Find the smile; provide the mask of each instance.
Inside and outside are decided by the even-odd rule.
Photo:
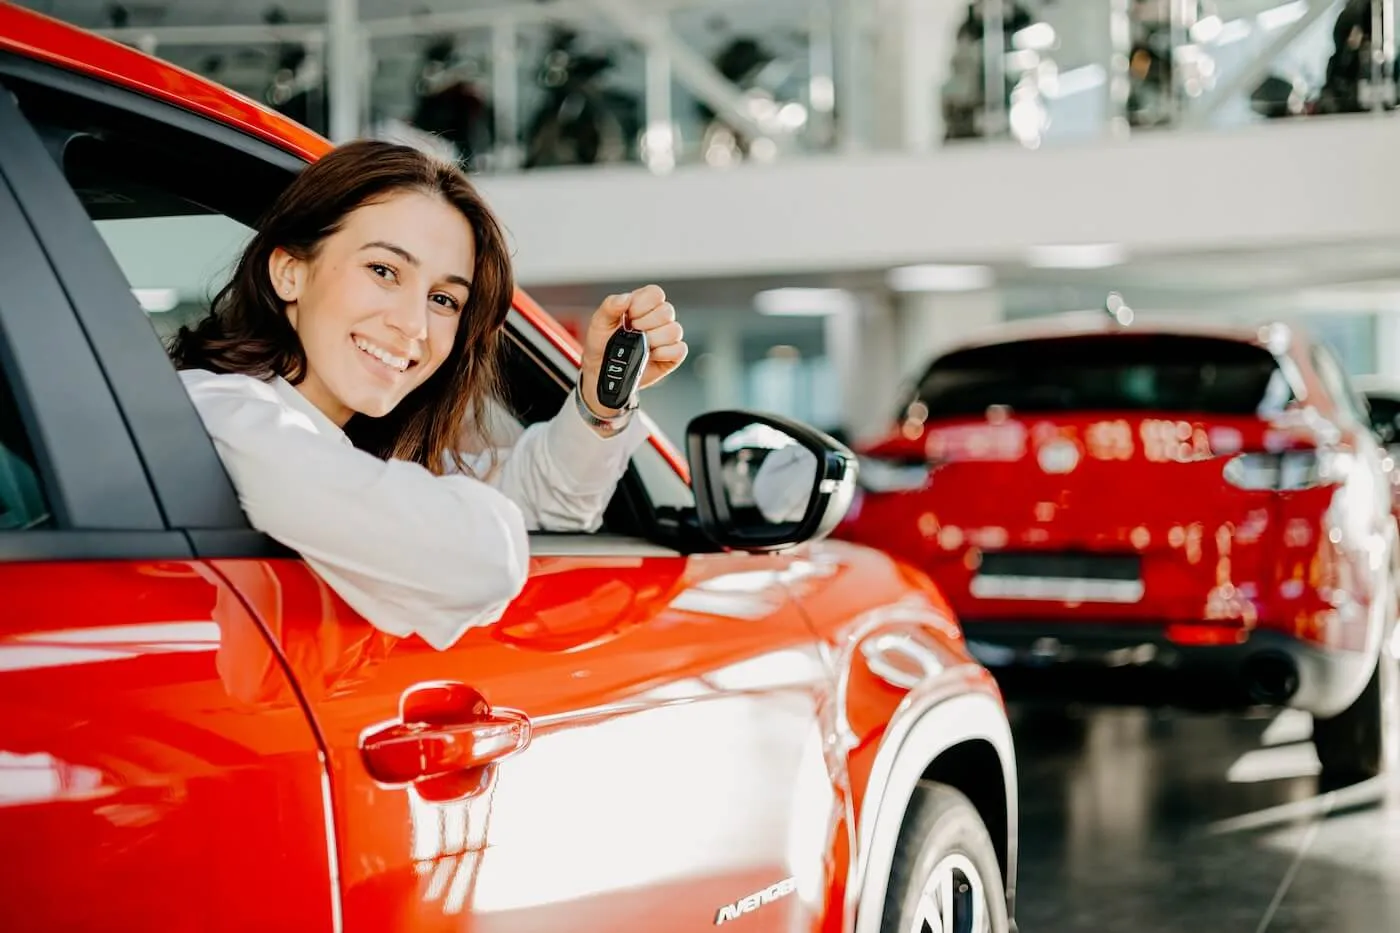
[[[403,356],[399,356],[359,336],[353,336],[352,339],[356,347],[364,353],[374,358],[387,367],[401,373],[406,371],[410,366],[415,365],[416,361]]]

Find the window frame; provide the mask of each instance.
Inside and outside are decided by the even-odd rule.
[[[54,519],[49,527],[0,531],[0,562],[138,558],[177,559],[193,556],[187,538],[169,530],[146,470],[63,283],[35,229],[32,201],[24,197],[26,147],[39,143],[9,93],[0,88],[0,288],[0,377],[14,398],[45,501]]]
[[[210,558],[293,556],[290,551],[249,527],[232,484],[193,405],[151,331],[151,325],[130,290],[130,284],[68,182],[30,123],[15,109],[24,130],[19,163],[29,204],[43,204],[49,219],[35,226],[35,235],[54,258],[53,266],[109,383],[112,395],[150,478],[150,486],[170,528],[184,530],[196,556]],[[112,85],[0,52],[0,83],[17,80],[42,93],[72,95],[112,113],[115,119],[156,123],[161,134],[194,136],[223,153],[238,155],[291,175],[307,164],[299,157],[212,120]],[[532,535],[532,554],[609,554],[644,550],[670,554],[703,549],[688,522],[655,509],[644,478],[633,462],[619,484],[604,521],[625,526],[627,533],[565,534],[545,532]],[[563,401],[579,373],[516,308],[507,323],[511,343],[531,357]]]
[[[1327,390],[1337,410],[1351,419],[1355,425],[1370,431],[1371,425],[1365,397],[1355,390],[1345,369],[1333,351],[1321,342],[1311,344],[1311,362],[1321,383]]]

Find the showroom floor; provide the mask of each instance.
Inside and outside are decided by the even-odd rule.
[[[1302,714],[1215,717],[1125,709],[1096,709],[1068,719],[1014,708],[1020,770],[1021,844],[1018,922],[1023,933],[1077,933],[1187,931],[1202,933],[1375,933],[1400,929],[1400,787],[1377,781],[1331,790],[1319,788],[1308,717]]]

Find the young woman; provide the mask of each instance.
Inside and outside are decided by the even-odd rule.
[[[688,352],[674,309],[656,285],[607,299],[592,317],[584,339],[581,383],[553,420],[532,426],[506,451],[493,446],[488,423],[504,326],[515,286],[503,234],[489,209],[460,170],[412,148],[376,141],[358,141],[340,147],[305,169],[270,209],[205,320],[176,334],[169,351],[232,479],[252,525],[299,552],[345,601],[374,625],[395,636],[418,635],[438,649],[451,645],[466,629],[495,621],[524,585],[528,567],[527,529],[593,530],[644,432],[631,411],[602,408],[594,392],[606,341],[623,320],[647,334],[651,353],[640,387],[654,384],[682,362]],[[459,439],[473,440],[470,456]]]

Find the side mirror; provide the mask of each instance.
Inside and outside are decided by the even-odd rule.
[[[687,449],[701,532],[717,545],[748,551],[771,551],[827,536],[843,518],[854,496],[858,467],[855,455],[841,443],[809,426],[777,415],[739,410],[706,413],[693,419],[687,427]]]

